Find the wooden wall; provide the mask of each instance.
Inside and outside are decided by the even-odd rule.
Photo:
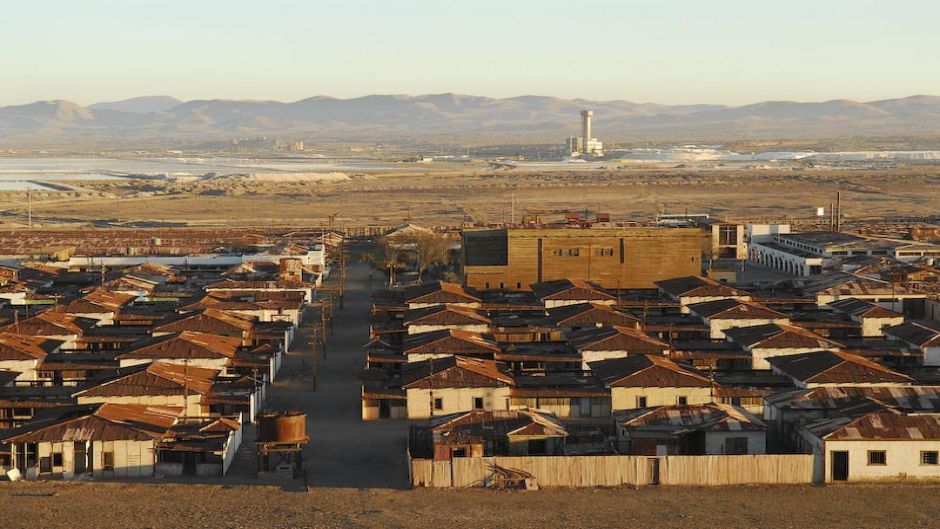
[[[493,466],[527,472],[533,476],[540,487],[610,487],[650,485],[651,463],[658,460],[660,485],[708,486],[758,484],[809,484],[813,482],[813,455],[800,455],[676,456],[646,457],[642,456],[548,456],[457,458],[450,461],[438,461],[422,459],[410,460],[412,487],[458,488],[463,487],[482,487],[490,485],[493,478]]]

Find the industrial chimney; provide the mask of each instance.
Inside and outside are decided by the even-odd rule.
[[[582,110],[580,113],[582,117],[582,137],[585,145],[587,145],[592,137],[592,124],[593,110]]]

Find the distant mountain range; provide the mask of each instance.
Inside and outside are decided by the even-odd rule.
[[[376,95],[347,99],[318,96],[293,102],[238,100],[204,100],[182,101],[166,96],[150,96],[83,106],[64,100],[42,101],[24,105],[0,107],[0,145],[89,143],[151,143],[182,144],[263,135],[270,135],[311,140],[362,141],[388,141],[560,143],[579,130],[579,111],[588,107],[595,110],[595,135],[604,141],[719,141],[772,138],[827,138],[869,136],[924,136],[940,134],[940,96],[921,96],[865,102],[842,100],[812,103],[773,101],[741,106],[640,104],[627,101],[594,101],[535,96],[524,96],[501,99],[453,94],[437,94],[420,96]]]

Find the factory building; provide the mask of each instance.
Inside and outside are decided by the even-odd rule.
[[[601,157],[603,154],[603,143],[593,136],[592,126],[593,110],[582,110],[580,114],[582,118],[582,132],[581,136],[574,137],[569,137],[567,141],[567,153],[572,157],[584,156],[584,155]]]
[[[465,231],[463,235],[464,267],[464,282],[466,286],[481,290],[501,289],[518,291],[530,289],[530,284],[567,278],[592,282],[602,287],[614,289],[641,288],[655,288],[654,282],[677,277],[701,275],[701,229],[692,228],[615,227],[611,228],[512,228]]]

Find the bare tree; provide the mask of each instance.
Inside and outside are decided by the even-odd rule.
[[[441,234],[433,233],[416,235],[413,242],[419,282],[422,279],[424,271],[433,264],[443,264],[446,262],[448,250],[448,244],[446,240]]]

